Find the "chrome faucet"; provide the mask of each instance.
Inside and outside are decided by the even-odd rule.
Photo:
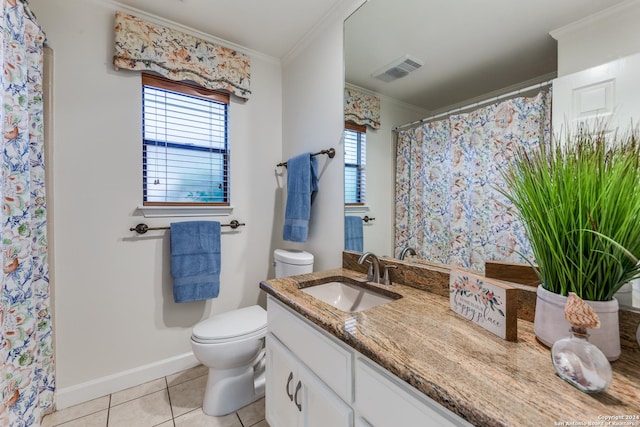
[[[359,258],[358,263],[363,264],[369,258],[371,258],[369,272],[368,270],[367,281],[386,285],[390,285],[391,283],[389,276],[388,270],[392,268],[398,268],[394,265],[384,265],[379,259],[376,255],[371,252],[366,252]],[[381,280],[381,269],[383,270],[382,279],[382,283]]]
[[[368,269],[367,281],[375,282],[376,283],[380,283],[380,262],[377,256],[371,252],[364,252],[360,257],[357,263],[362,264],[369,258],[371,258],[369,270]]]
[[[416,256],[417,255],[415,250],[411,247],[407,246],[401,252],[398,258],[400,260],[404,260],[405,256],[408,254],[414,256]]]

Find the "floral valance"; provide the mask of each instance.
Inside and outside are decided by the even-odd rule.
[[[363,93],[351,88],[345,88],[344,116],[346,121],[352,122],[356,124],[368,126],[373,129],[380,129],[380,99],[375,96]]]
[[[153,71],[167,78],[178,81],[189,80],[209,89],[226,91],[246,100],[250,95],[250,60],[245,54],[232,50],[175,30],[144,21],[134,16],[117,11],[115,22],[115,47],[114,64],[116,69],[140,70]]]

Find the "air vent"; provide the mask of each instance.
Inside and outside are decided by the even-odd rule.
[[[372,74],[372,76],[385,82],[390,82],[405,76],[411,72],[421,67],[424,63],[408,55],[404,55],[383,67]]]

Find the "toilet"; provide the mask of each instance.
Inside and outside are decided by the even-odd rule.
[[[202,409],[207,415],[220,416],[233,412],[263,397],[265,390],[265,355],[264,340],[267,330],[267,313],[262,307],[255,305],[212,316],[196,324],[192,330],[191,347],[196,358],[209,369]],[[276,277],[283,277],[313,272],[313,255],[303,251],[278,249],[274,251],[276,271]]]
[[[314,256],[310,253],[305,251],[288,249],[276,249],[274,252],[275,277],[278,278],[302,274],[311,273],[313,270]]]
[[[264,338],[267,328],[267,319],[266,312],[262,307],[255,305],[216,315],[195,325],[191,337],[191,348],[196,358],[209,369],[202,409],[208,415],[219,416],[228,414],[264,396],[265,382]]]

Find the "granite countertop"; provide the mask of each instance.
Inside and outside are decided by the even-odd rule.
[[[593,395],[582,393],[556,375],[550,359],[550,350],[536,340],[531,322],[518,318],[518,342],[505,341],[451,311],[448,298],[433,293],[396,283],[391,286],[373,285],[402,295],[400,299],[357,313],[343,312],[300,291],[300,287],[320,283],[332,276],[364,280],[364,274],[342,268],[286,278],[268,280],[260,283],[262,289],[332,335],[371,359],[437,402],[477,426],[520,426],[607,425],[607,421],[629,423],[624,425],[640,426],[640,365],[640,352],[623,351],[619,360],[613,363],[613,382],[604,393]],[[632,417],[613,419],[605,417]]]

